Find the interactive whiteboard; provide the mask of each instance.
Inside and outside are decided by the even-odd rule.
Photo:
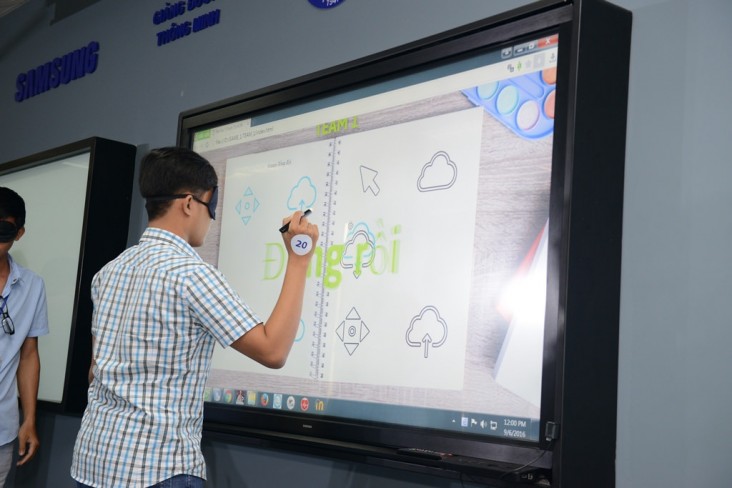
[[[0,176],[0,185],[13,189],[24,199],[26,206],[26,231],[21,240],[14,244],[10,253],[17,262],[41,276],[45,282],[49,320],[49,335],[39,337],[38,343],[41,366],[38,399],[60,403],[63,398],[66,369],[75,298],[90,159],[90,151],[69,156],[50,163],[37,166],[21,171]]]
[[[48,309],[49,334],[37,339],[41,366],[38,398],[39,406],[67,413],[80,413],[86,405],[87,374],[91,359],[91,339],[90,328],[92,312],[90,289],[92,277],[100,268],[126,247],[136,147],[127,144],[100,138],[89,138],[0,164],[0,185],[13,189],[24,199],[26,208],[25,234],[13,246],[10,253],[16,261],[42,277],[45,285]]]
[[[220,268],[246,302],[264,319],[274,306],[281,286],[286,255],[278,229],[282,218],[297,210],[313,209],[310,220],[318,224],[322,234],[309,269],[300,328],[287,364],[280,370],[268,370],[230,349],[216,351],[206,395],[206,401],[313,415],[382,422],[530,441],[539,440],[547,278],[547,233],[549,217],[558,36],[535,40],[531,52],[506,58],[500,52],[475,60],[352,93],[346,102],[335,96],[197,130],[192,135],[192,147],[215,165],[221,181],[220,219],[214,222],[200,255]]]

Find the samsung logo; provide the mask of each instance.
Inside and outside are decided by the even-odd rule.
[[[26,72],[18,74],[16,78],[16,86],[15,101],[20,102],[83,77],[96,71],[98,65],[99,51],[100,46],[98,42],[92,41],[87,45],[56,58]]]

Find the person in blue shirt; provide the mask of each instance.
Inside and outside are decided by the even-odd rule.
[[[48,333],[48,319],[45,286],[41,277],[14,261],[9,252],[15,242],[19,241],[25,233],[26,210],[24,199],[10,188],[0,187],[0,291],[0,324],[3,328],[0,332],[0,487],[4,485],[12,464],[14,442],[17,437],[19,458],[16,465],[23,465],[33,458],[39,447],[39,440],[35,426],[40,367],[38,348],[38,337]],[[19,424],[18,396],[23,414],[23,421]]]

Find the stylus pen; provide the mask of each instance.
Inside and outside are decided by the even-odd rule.
[[[284,233],[288,231],[290,222],[288,222],[282,226],[279,230],[282,233]],[[303,218],[311,213],[311,209],[307,209],[303,214]]]

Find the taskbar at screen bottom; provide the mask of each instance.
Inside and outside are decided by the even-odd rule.
[[[304,414],[317,415],[386,423],[443,430],[515,440],[534,442],[539,440],[540,424],[539,419],[418,407],[346,400],[250,390],[219,388],[205,388],[204,401],[212,403],[262,409],[267,409]]]

